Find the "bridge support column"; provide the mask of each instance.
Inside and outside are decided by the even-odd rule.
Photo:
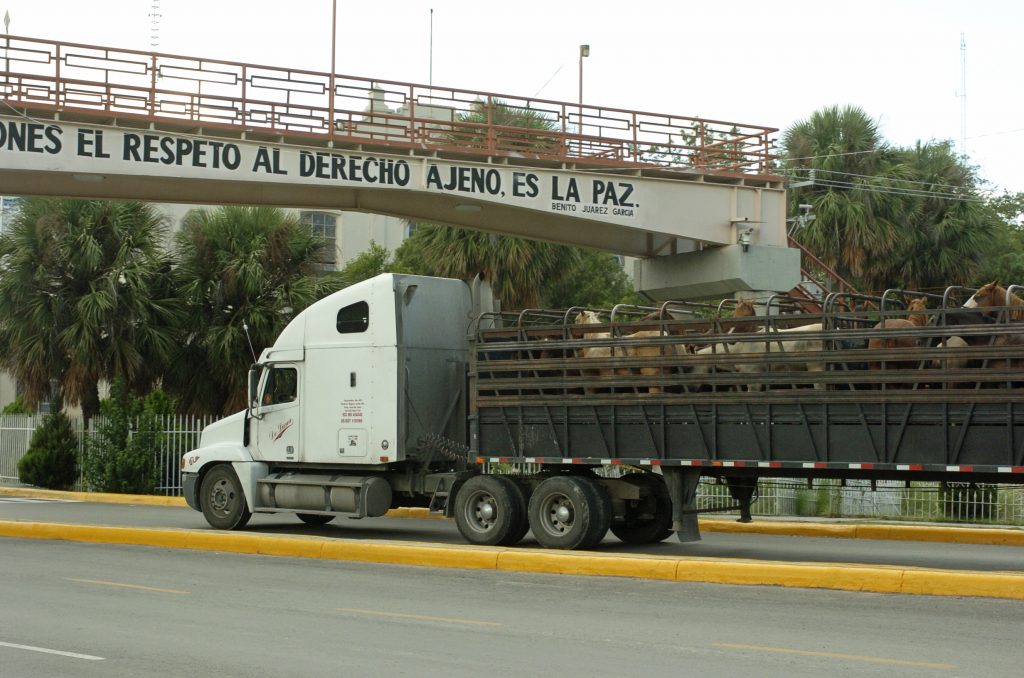
[[[750,245],[731,245],[700,251],[642,259],[637,262],[634,278],[636,289],[653,300],[721,298],[731,296],[739,292],[762,296],[769,292],[788,292],[800,282],[800,251],[791,248]]]

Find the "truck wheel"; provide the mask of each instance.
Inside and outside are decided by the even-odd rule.
[[[522,491],[511,479],[500,476],[478,475],[467,480],[458,491],[455,502],[455,516],[457,527],[465,539],[473,544],[510,546],[520,541],[528,528]]]
[[[206,473],[202,482],[199,501],[204,516],[210,525],[219,529],[235,530],[244,527],[251,517],[239,480],[230,465],[222,464],[216,466]]]
[[[541,482],[532,494],[529,504],[528,514],[530,526],[537,541],[546,548],[569,549],[586,549],[597,545],[608,531],[611,517],[611,503],[605,488],[592,478],[581,476],[555,476]]]
[[[642,488],[649,487],[649,496],[633,505],[632,501],[627,503],[624,523],[611,525],[611,531],[618,539],[628,544],[639,544],[660,542],[672,534],[672,505],[670,496],[663,480],[654,474],[642,473],[633,473],[623,476],[621,480]]]
[[[314,526],[327,524],[333,520],[336,516],[332,515],[298,513],[295,515],[305,524]]]

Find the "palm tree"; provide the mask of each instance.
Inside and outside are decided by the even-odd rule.
[[[539,152],[557,155],[565,140],[555,122],[542,111],[530,108],[514,106],[500,99],[473,101],[468,112],[461,114],[450,135],[452,141],[460,146],[509,152]]]
[[[290,320],[312,302],[340,287],[335,277],[319,276],[323,242],[307,226],[276,208],[222,207],[212,210],[195,210],[187,214],[174,246],[179,263],[174,275],[187,315],[184,335],[166,382],[167,390],[177,397],[183,408],[195,413],[228,413],[242,408],[245,402],[246,367],[265,347],[270,346]]]
[[[418,253],[417,264],[425,266],[432,275],[457,278],[469,281],[480,275],[490,285],[503,308],[516,309],[541,306],[543,302],[541,290],[545,282],[556,282],[570,273],[580,260],[580,251],[571,247],[507,236],[502,236],[434,224],[421,224],[412,234],[410,247]],[[499,100],[476,101],[469,112],[461,116],[455,128],[464,130],[451,133],[452,141],[461,146],[485,147],[506,151],[524,151],[537,150],[550,153],[552,144],[561,144],[555,123],[538,110],[513,106]],[[490,123],[494,137],[489,139],[485,133]]]
[[[797,213],[799,204],[812,204],[816,218],[794,236],[846,279],[857,279],[872,290],[887,285],[871,266],[877,258],[906,247],[905,231],[901,226],[905,204],[901,195],[890,189],[901,180],[911,178],[907,169],[889,161],[889,151],[876,125],[861,108],[833,106],[816,111],[806,120],[796,123],[784,133],[783,141],[786,167],[797,180],[815,179],[813,185],[790,191],[791,213]]]
[[[434,225],[421,225],[412,235],[412,246],[420,252],[432,275],[471,280],[479,276],[488,283],[505,310],[544,306],[542,290],[546,284],[560,281],[572,273],[581,260],[580,250],[576,248],[520,238],[493,235],[477,231]]]
[[[907,236],[904,247],[879,260],[875,266],[896,285],[908,289],[943,288],[952,284],[966,285],[973,281],[998,229],[999,219],[977,194],[975,174],[957,156],[951,141],[923,143],[895,150],[893,160],[906,168],[915,180],[895,185],[897,189],[904,191],[905,215],[903,223]]]
[[[23,385],[25,402],[32,407],[49,397],[59,397],[68,405],[80,405],[86,418],[98,413],[98,382],[121,377],[136,391],[146,391],[157,379],[172,350],[179,315],[167,277],[172,266],[162,247],[165,233],[161,219],[151,207],[143,203],[27,198],[8,232],[0,239],[0,344],[4,347],[2,363]]]

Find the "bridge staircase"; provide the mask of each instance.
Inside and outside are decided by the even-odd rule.
[[[824,263],[808,249],[800,243],[790,234],[788,238],[788,246],[797,249],[801,252],[801,282],[789,292],[789,296],[794,299],[801,310],[808,313],[819,313],[823,312],[824,301],[831,292],[841,292],[853,294],[859,294],[858,290],[833,269]]]

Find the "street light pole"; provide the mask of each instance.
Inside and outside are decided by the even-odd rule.
[[[9,26],[11,21],[9,11],[5,11],[4,20],[5,33],[4,78],[4,82],[8,84],[9,80],[8,68],[9,66]]]
[[[334,103],[335,93],[336,48],[336,24],[337,0],[332,0],[332,12],[331,61],[329,75],[329,116],[328,120],[329,130],[329,136],[333,140],[335,129],[335,107]]]
[[[578,101],[579,111],[579,126],[578,133],[582,134],[583,126],[583,114],[582,110],[583,96],[583,59],[589,56],[590,52],[590,46],[587,44],[581,44],[579,48],[579,75],[578,79],[579,93]]]

